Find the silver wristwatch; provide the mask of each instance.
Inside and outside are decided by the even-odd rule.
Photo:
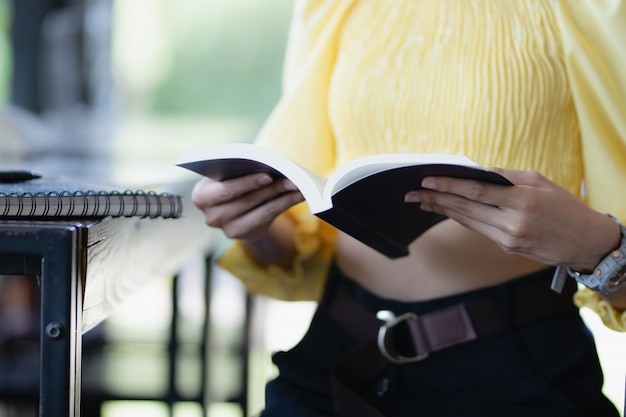
[[[626,283],[626,226],[622,225],[616,218],[609,216],[620,225],[621,233],[621,239],[619,248],[615,249],[600,262],[591,274],[582,274],[567,267],[557,267],[552,283],[552,289],[560,293],[568,276],[575,278],[580,283],[592,290],[601,294],[608,294],[615,291]]]

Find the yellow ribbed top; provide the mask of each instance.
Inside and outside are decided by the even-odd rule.
[[[571,90],[568,84],[561,37],[552,0],[409,0],[361,0],[354,6],[339,36],[339,52],[332,75],[329,93],[329,114],[336,145],[336,164],[340,165],[351,159],[371,153],[407,152],[462,153],[483,165],[538,170],[575,193],[579,192],[583,175],[579,129]],[[559,163],[554,163],[554,155],[559,155]]]
[[[275,149],[315,171],[327,174],[350,159],[373,153],[404,152],[443,152],[464,154],[485,166],[537,170],[578,196],[584,183],[585,197],[590,206],[626,222],[626,52],[626,0],[296,0],[285,61],[283,95],[258,137],[257,143]],[[325,270],[334,253],[334,230],[308,213],[305,205],[299,205],[288,213],[296,223],[297,259],[290,271],[256,264],[237,242],[220,257],[219,263],[239,277],[253,291],[285,299],[316,299],[320,296]],[[626,330],[626,314],[609,307],[598,295],[585,291],[578,293],[577,302],[595,309],[611,328]]]

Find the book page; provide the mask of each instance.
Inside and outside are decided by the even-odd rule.
[[[253,144],[243,143],[230,143],[226,144],[208,145],[190,150],[178,161],[177,165],[213,179],[222,180],[265,171],[274,177],[287,177],[296,185],[307,201],[312,211],[323,210],[327,208],[322,201],[323,189],[326,183],[326,179],[320,175],[295,162],[281,154],[270,149]]]
[[[459,165],[463,166],[480,167],[477,163],[462,155],[448,154],[425,154],[415,153],[399,154],[381,154],[362,157],[354,160],[341,167],[332,174],[329,179],[325,191],[325,199],[357,181],[368,176],[390,169],[416,165],[433,164]]]

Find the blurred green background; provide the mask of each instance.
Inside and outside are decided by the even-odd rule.
[[[209,142],[250,141],[279,98],[281,86],[281,72],[292,2],[288,0],[239,0],[217,1],[195,0],[135,0],[115,2],[114,7],[113,57],[114,77],[121,107],[119,125],[112,140],[113,149],[118,158],[125,159],[171,162],[191,147]]]
[[[3,28],[0,31],[0,103],[6,103],[9,96],[9,86],[11,71],[11,57],[10,44],[8,30],[11,14],[9,4],[9,0],[0,0],[0,28]]]
[[[125,113],[132,116],[143,115],[170,117],[233,118],[244,120],[253,128],[259,126],[279,97],[282,62],[292,1],[284,0],[239,0],[217,1],[195,0],[134,0],[116,2],[114,18],[114,75],[122,96]]]
[[[280,92],[282,62],[292,4],[290,0],[231,0],[225,1],[189,0],[134,0],[130,1],[113,1],[112,32],[112,71],[117,119],[110,140],[118,157],[137,157],[154,160],[164,155],[172,156],[172,151],[185,151],[190,145],[212,141],[250,141],[278,99]],[[8,103],[11,69],[11,54],[8,36],[11,14],[11,0],[0,0],[0,57],[0,103]],[[144,153],[147,144],[150,152]]]

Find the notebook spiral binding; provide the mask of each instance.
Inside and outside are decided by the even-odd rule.
[[[176,194],[127,190],[122,192],[118,191],[102,191],[89,190],[81,191],[21,192],[0,192],[0,205],[4,207],[0,213],[0,217],[79,217],[102,216],[123,217],[176,218],[182,215],[182,205],[180,196]]]

